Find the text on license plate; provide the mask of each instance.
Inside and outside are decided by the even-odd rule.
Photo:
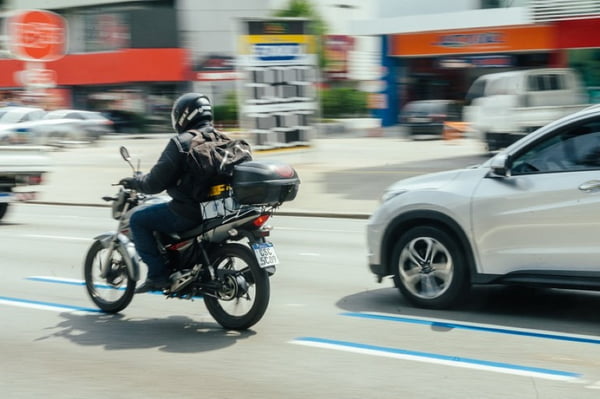
[[[262,268],[270,266],[277,265],[279,261],[272,243],[269,242],[265,243],[257,243],[251,244],[260,267]]]

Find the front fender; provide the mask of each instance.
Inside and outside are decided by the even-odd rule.
[[[122,247],[128,256],[124,257],[130,277],[135,281],[140,280],[140,271],[139,256],[137,253],[133,242],[123,234],[119,233],[117,236],[117,242],[116,246]],[[109,248],[111,242],[114,238],[114,232],[105,232],[93,238],[100,242],[105,248]]]

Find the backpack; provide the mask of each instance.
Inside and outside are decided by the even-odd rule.
[[[216,184],[229,183],[232,178],[235,165],[252,160],[251,149],[250,145],[247,141],[240,139],[233,139],[224,133],[218,131],[211,126],[206,126],[200,129],[187,131],[193,136],[184,150],[186,153],[186,161],[187,167],[190,173],[194,178],[194,185],[197,186],[196,193],[197,200],[204,201],[208,195],[209,187]]]

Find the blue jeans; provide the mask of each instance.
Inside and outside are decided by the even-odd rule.
[[[153,233],[157,231],[164,233],[175,233],[189,230],[197,226],[198,222],[182,217],[174,213],[169,207],[167,202],[147,206],[143,206],[134,211],[130,218],[130,225],[136,249],[141,258],[148,267],[148,271],[147,278],[156,281],[167,279],[168,275],[164,259],[161,255],[158,249],[156,239]]]

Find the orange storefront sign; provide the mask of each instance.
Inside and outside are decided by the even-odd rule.
[[[555,47],[554,30],[552,26],[543,25],[541,26],[521,26],[497,28],[487,28],[463,30],[437,31],[401,34],[392,35],[391,56],[429,56],[455,54],[488,53],[550,50]]]
[[[191,70],[188,62],[189,58],[187,50],[180,48],[159,48],[155,49],[123,49],[119,51],[81,54],[68,54],[59,60],[45,63],[47,68],[56,72],[56,86],[65,86],[143,82],[154,82],[185,81],[192,80]],[[25,66],[25,61],[10,59],[0,60],[0,87],[5,88],[22,86],[22,82],[18,82],[14,78]]]

